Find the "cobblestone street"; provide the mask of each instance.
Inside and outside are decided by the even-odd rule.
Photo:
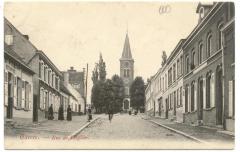
[[[67,137],[81,128],[87,123],[87,116],[74,116],[73,121],[69,122],[65,120],[63,121],[47,121],[42,123],[38,125],[19,125],[13,128],[5,127],[5,138],[7,144],[16,144],[19,149],[22,145],[18,143],[28,143],[29,147],[24,147],[33,149],[37,147],[33,147],[31,143],[38,142],[43,144],[40,144],[40,148],[45,148],[44,144],[51,142],[50,149],[57,146],[62,149],[70,149],[74,148],[85,149],[104,149],[108,148],[113,149],[161,149],[175,149],[179,148],[184,149],[201,148],[205,149],[218,148],[231,148],[233,143],[226,145],[222,144],[218,144],[199,143],[193,140],[175,132],[169,130],[151,122],[146,119],[143,119],[144,115],[141,114],[137,115],[119,114],[115,114],[111,123],[108,119],[108,115],[102,114],[104,115],[93,115],[93,119],[98,117],[100,118],[91,123],[77,134],[71,139],[64,138]],[[19,140],[10,140],[16,138]],[[198,136],[204,136],[204,134]],[[36,139],[34,140],[28,140],[30,139]]]
[[[147,121],[142,119],[141,116],[130,115],[124,114],[120,114],[122,115],[114,115],[113,118],[112,122],[110,123],[108,119],[108,115],[105,115],[92,124],[87,128],[80,134],[88,137],[88,139],[116,139],[120,140],[123,139],[127,140],[146,139],[164,141],[185,141],[187,142],[192,141],[180,135],[174,133],[166,129],[160,127]]]

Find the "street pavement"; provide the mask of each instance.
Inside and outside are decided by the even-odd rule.
[[[164,119],[151,117],[150,119],[148,116],[147,120],[153,120],[153,121],[161,124],[176,130],[178,130],[196,138],[204,141],[210,143],[220,143],[218,142],[229,144],[234,144],[234,136],[219,132],[219,129],[215,128],[207,128],[203,126],[192,126],[187,124],[174,122],[175,121],[171,121]]]
[[[230,144],[216,143],[211,142],[207,143],[200,143],[178,133],[169,130],[151,122],[147,119],[143,119],[144,115],[141,114],[137,115],[119,114],[115,114],[111,122],[108,119],[108,115],[105,114],[101,115],[93,115],[93,118],[100,117],[91,123],[72,138],[65,138],[78,130],[87,123],[87,116],[74,116],[73,121],[69,122],[65,120],[63,121],[47,121],[35,126],[27,125],[17,126],[13,128],[5,127],[5,147],[11,145],[12,148],[27,149],[66,149],[223,149],[229,149],[233,148],[233,142],[230,142]],[[190,130],[191,135],[202,134],[197,130],[186,126],[185,130]],[[8,137],[21,139],[19,140],[13,140],[11,139],[6,142],[6,138]],[[196,137],[204,136],[211,132],[204,132],[201,130],[203,134]],[[29,138],[37,137],[39,139],[30,140],[26,139]],[[180,127],[174,129],[180,129],[185,127],[179,124]],[[173,123],[165,124],[173,126]],[[158,122],[163,124],[159,118]],[[212,140],[214,136],[210,136]]]
[[[111,123],[108,119],[108,115],[103,116],[95,122],[81,132],[81,134],[88,137],[88,139],[111,139],[109,140],[116,139],[147,139],[156,140],[173,141],[192,141],[182,136],[174,133],[168,130],[148,122],[144,120],[139,116],[134,115],[122,114],[123,115],[119,115],[113,116]]]
[[[23,122],[30,122],[20,119],[20,118],[17,120],[14,120],[18,122],[13,126],[6,126],[5,124],[5,129],[4,134],[5,132],[5,137],[18,138],[26,138],[30,137],[43,138],[51,138],[55,136],[61,137],[70,135],[72,133],[80,128],[86,123],[87,123],[87,116],[83,115],[84,116],[74,116],[72,117],[72,121],[62,120],[64,121],[54,120],[48,120],[38,123],[40,124],[26,123]]]

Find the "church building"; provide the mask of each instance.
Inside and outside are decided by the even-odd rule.
[[[120,76],[123,80],[125,89],[125,97],[123,101],[123,111],[127,111],[130,110],[131,106],[130,97],[130,87],[133,81],[134,77],[134,59],[132,57],[130,45],[129,40],[128,34],[127,32],[126,36],[123,50],[122,55],[120,59]]]

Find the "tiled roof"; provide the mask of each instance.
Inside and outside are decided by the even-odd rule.
[[[12,58],[17,62],[18,62],[22,65],[29,71],[32,73],[34,73],[32,69],[29,67],[28,66],[18,54],[10,48],[10,46],[5,43],[4,44],[4,53],[6,54]]]

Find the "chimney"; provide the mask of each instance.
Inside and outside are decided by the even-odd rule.
[[[64,78],[64,84],[66,87],[69,83],[69,76],[68,72],[64,72],[63,74]]]
[[[29,36],[27,35],[23,35],[23,37],[24,37],[28,40],[29,40]]]

